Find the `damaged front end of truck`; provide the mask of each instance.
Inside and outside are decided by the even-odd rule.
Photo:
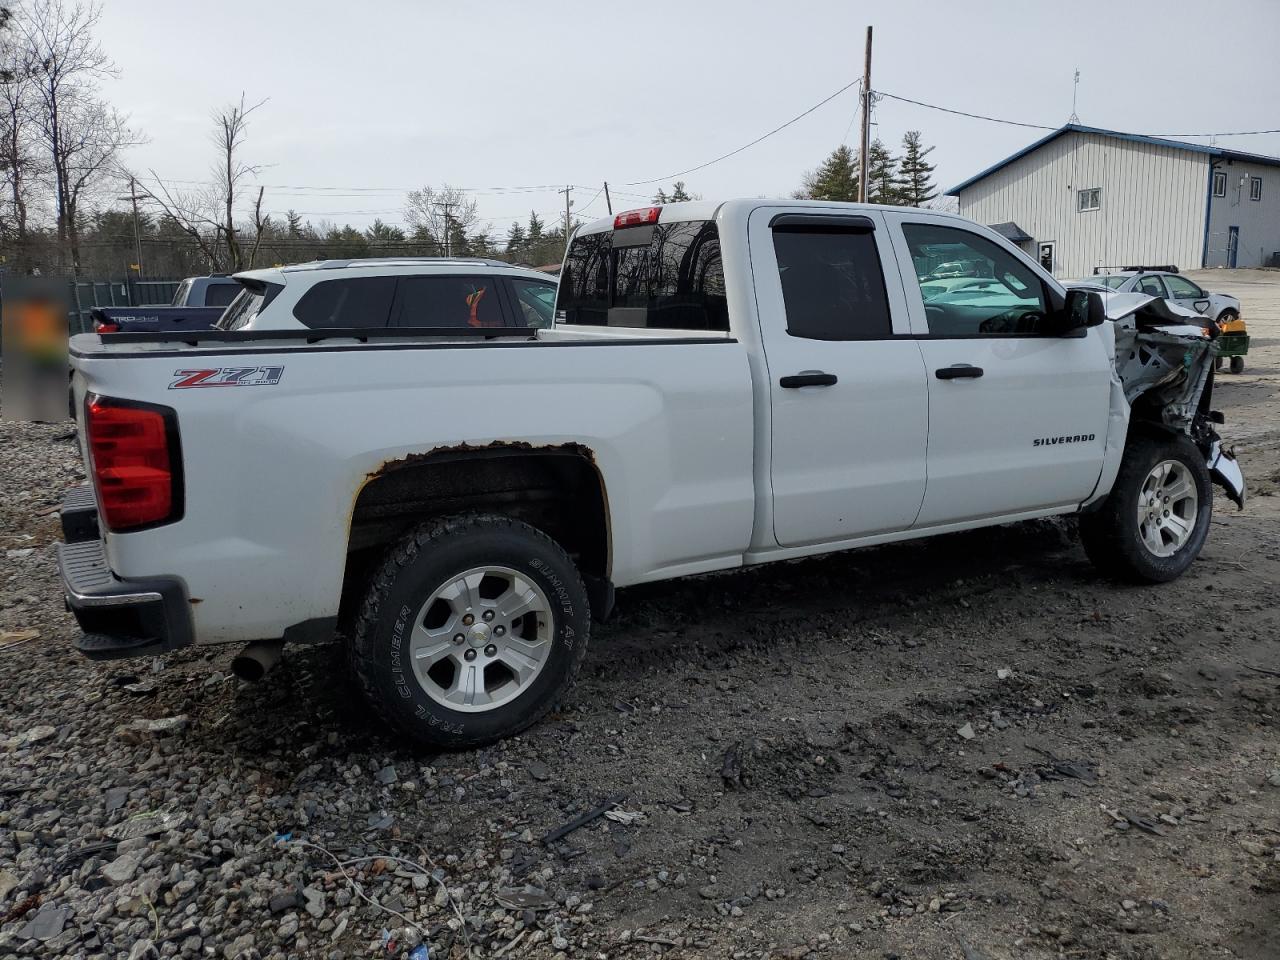
[[[1102,295],[1107,319],[1112,322],[1115,340],[1116,370],[1129,412],[1130,424],[1143,423],[1188,436],[1202,452],[1212,478],[1242,510],[1246,494],[1243,474],[1232,450],[1224,449],[1214,426],[1225,422],[1222,414],[1211,407],[1219,329],[1213,320],[1161,299],[1140,293]]]

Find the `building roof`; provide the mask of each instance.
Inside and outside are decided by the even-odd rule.
[[[1014,244],[1030,241],[1034,238],[1013,222],[1006,222],[1004,223],[990,225],[990,228]]]
[[[1093,134],[1134,142],[1144,143],[1207,154],[1213,157],[1280,166],[1280,158],[1218,147],[1091,127],[1078,124],[1067,124],[959,184],[945,191],[946,195],[957,196],[959,192],[1067,133],[1071,132]]]

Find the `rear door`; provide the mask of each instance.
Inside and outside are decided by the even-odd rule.
[[[929,399],[928,486],[916,525],[922,527],[1029,512],[1079,502],[1090,495],[1100,474],[1108,420],[1111,361],[1100,334],[1057,336],[1054,315],[1059,305],[1051,289],[1024,259],[987,236],[957,225],[956,221],[922,214],[888,213],[927,373]],[[968,263],[977,283],[928,297],[922,294],[940,264],[958,260]]]
[[[749,216],[749,244],[770,393],[771,479],[775,536],[780,545],[793,546],[837,541],[906,529],[913,523],[924,496],[928,397],[920,348],[911,338],[900,278],[881,215],[802,213],[780,208],[759,208]]]

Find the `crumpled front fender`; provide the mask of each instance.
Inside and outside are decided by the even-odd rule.
[[[1211,476],[1216,483],[1224,488],[1229,499],[1236,503],[1238,509],[1243,510],[1246,494],[1246,486],[1242,471],[1233,451],[1222,450],[1220,441],[1215,439],[1212,443],[1206,461]]]

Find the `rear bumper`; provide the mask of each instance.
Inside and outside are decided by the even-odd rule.
[[[110,569],[97,525],[97,513],[89,486],[67,492],[61,514],[65,543],[58,545],[58,559],[68,609],[74,614],[84,634],[74,642],[77,650],[93,659],[109,659],[158,654],[192,644],[193,635],[190,607],[184,586],[176,579],[160,577],[132,580],[118,578]]]

